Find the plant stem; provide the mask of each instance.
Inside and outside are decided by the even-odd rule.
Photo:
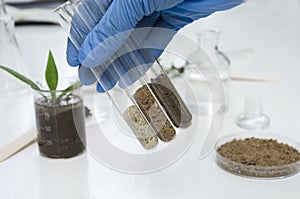
[[[51,91],[52,103],[55,104],[56,102],[56,91]]]

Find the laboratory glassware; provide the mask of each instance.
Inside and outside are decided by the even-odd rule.
[[[34,102],[36,121],[36,127],[38,134],[38,143],[40,154],[43,156],[51,158],[70,158],[82,153],[85,149],[85,119],[82,87],[73,89],[71,94],[64,95],[65,91],[55,90],[57,91],[41,90],[34,90]]]
[[[274,141],[275,140],[279,143],[288,145],[293,148],[299,152],[300,150],[300,144],[294,140],[274,134],[268,133],[259,134],[249,133],[241,133],[237,134],[233,134],[221,137],[217,142],[215,146],[215,150],[214,154],[217,165],[224,170],[228,172],[236,175],[250,178],[271,179],[280,179],[288,177],[299,173],[300,169],[300,161],[296,161],[292,163],[283,165],[273,166],[262,166],[245,164],[237,162],[223,156],[218,152],[218,148],[225,144],[230,142],[234,140],[242,140],[254,138],[259,139],[270,140]],[[273,155],[272,158],[278,159],[280,159],[280,156]],[[268,159],[270,156],[270,154],[266,154]]]
[[[0,47],[1,45],[0,52],[0,65],[2,65],[10,68],[23,74],[27,72],[24,66],[22,61],[20,49],[15,35],[14,26],[14,21],[12,17],[7,14],[3,0],[0,0]],[[15,81],[13,77],[12,77],[4,71],[0,71],[0,93],[2,92],[6,94],[12,94],[27,91],[27,89],[22,83]]]
[[[266,115],[263,112],[263,108],[262,97],[255,95],[251,95],[253,96],[246,96],[245,99],[244,107],[244,111],[237,119],[237,125],[242,128],[250,130],[259,130],[264,129],[270,126],[270,118]]]
[[[220,111],[225,111],[228,109],[229,97],[230,70],[230,62],[227,56],[219,50],[218,46],[220,34],[220,31],[216,29],[203,29],[196,33],[198,45],[197,49],[190,54],[187,58],[186,66],[185,70],[187,78],[191,80],[192,84],[197,90],[196,94],[198,97],[198,101],[194,101],[190,100],[189,102],[192,106],[196,106],[202,111],[200,112],[206,113],[210,111],[210,105],[208,102],[208,96],[205,95],[203,91],[204,83],[213,85],[216,79],[222,79],[225,92],[225,98],[218,100],[223,103],[220,107]],[[206,79],[199,77],[199,73],[194,73],[193,67],[197,67],[199,71],[206,74]],[[190,66],[192,62],[194,66]],[[217,72],[214,71],[217,70]]]

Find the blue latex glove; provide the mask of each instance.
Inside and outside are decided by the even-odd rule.
[[[160,41],[161,37],[157,37],[156,29],[152,31],[145,30],[142,39],[145,41],[139,41],[142,43],[157,41],[160,45],[159,49],[152,49],[152,53],[155,57],[159,57],[162,51],[171,40],[178,30],[197,19],[205,17],[217,11],[226,10],[241,4],[244,0],[113,0],[111,3],[110,0],[87,0],[87,6],[91,15],[89,23],[93,30],[91,31],[82,26],[81,22],[74,17],[72,21],[72,26],[76,27],[76,31],[71,31],[71,35],[81,46],[79,51],[70,41],[68,42],[67,57],[68,63],[72,66],[82,65],[79,68],[79,77],[82,83],[86,85],[93,84],[96,80],[95,76],[91,72],[89,68],[98,66],[106,62],[111,56],[115,54],[126,41],[134,29],[142,27],[167,28],[173,30]],[[113,67],[105,67],[98,71],[104,83],[101,87],[98,83],[97,90],[100,92],[111,89],[118,81],[121,77],[134,68],[134,65],[130,66],[123,64],[124,60],[130,63],[131,56],[124,55],[122,58],[116,60]],[[155,59],[145,57],[145,65],[141,67],[147,70]],[[105,6],[103,10],[97,9],[97,2]],[[138,55],[144,50],[138,50],[131,53]],[[133,76],[131,83],[140,76]],[[82,37],[80,38],[75,35],[79,31]],[[128,81],[128,74],[126,78]]]

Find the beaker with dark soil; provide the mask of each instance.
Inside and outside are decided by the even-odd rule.
[[[54,158],[70,158],[82,153],[85,149],[85,144],[86,140],[85,135],[84,107],[81,88],[78,88],[67,94],[61,91],[35,91],[34,100],[36,119],[36,126],[38,133],[38,142],[40,154],[47,157]]]

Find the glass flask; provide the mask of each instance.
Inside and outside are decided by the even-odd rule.
[[[4,2],[0,0],[0,47],[1,45],[0,52],[0,65],[8,67],[22,74],[26,74],[27,71],[24,68],[18,43],[17,42],[14,30],[14,21],[11,16],[7,15]],[[4,71],[0,71],[0,82],[1,86],[0,89],[0,93],[13,94],[23,92],[28,90],[26,86],[21,83],[17,81],[11,76]]]
[[[230,62],[226,55],[218,49],[218,45],[220,34],[220,30],[210,29],[198,31],[197,36],[198,48],[187,57],[186,68],[186,74],[187,78],[191,80],[193,87],[197,88],[197,94],[198,101],[189,100],[190,105],[193,106],[198,107],[203,114],[210,112],[210,105],[208,102],[208,96],[203,95],[203,91],[204,83],[213,85],[216,79],[222,79],[225,93],[225,98],[218,100],[223,103],[220,106],[220,111],[225,111],[228,109],[229,91],[230,69]],[[192,67],[197,67],[200,72],[205,74],[205,79],[199,76],[199,75]],[[191,67],[191,63],[194,65]]]

